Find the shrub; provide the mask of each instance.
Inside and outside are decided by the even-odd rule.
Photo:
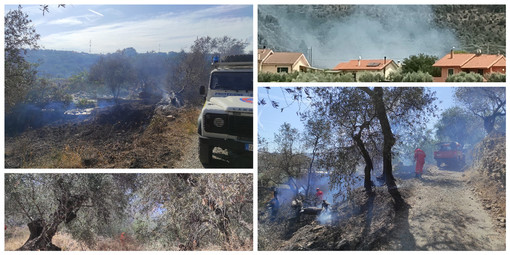
[[[501,73],[491,73],[491,74],[486,76],[486,80],[489,82],[506,82],[506,75]]]
[[[391,72],[388,76],[388,80],[392,82],[401,82],[403,81],[403,77],[404,77],[401,71],[394,71],[396,72]]]
[[[483,76],[477,73],[470,73],[460,72],[460,73],[449,76],[446,80],[446,82],[483,82]]]
[[[371,72],[365,71],[367,72],[362,72],[358,73],[358,81],[361,82],[379,82],[384,81],[384,78],[382,74],[380,73]]]
[[[350,73],[342,74],[344,73],[337,73],[315,72],[296,72],[288,74],[286,73],[271,73],[266,72],[258,74],[258,81],[261,82],[354,82],[354,76]]]
[[[91,100],[84,99],[80,99],[76,104],[76,107],[79,108],[83,109],[86,108],[91,108],[95,107],[95,101]]]
[[[402,82],[432,82],[433,80],[433,78],[431,74],[425,73],[421,71],[416,72],[406,73],[403,77]]]

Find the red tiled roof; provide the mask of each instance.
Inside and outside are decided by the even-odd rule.
[[[504,56],[498,60],[493,66],[498,67],[506,67],[506,59]]]
[[[384,64],[385,59],[381,59],[377,60],[351,60],[348,62],[343,62],[334,67],[333,70],[381,70],[388,65],[394,61],[392,60],[386,60],[386,64]]]
[[[473,69],[487,69],[491,67],[499,61],[504,56],[500,55],[493,55],[479,54],[481,55],[476,55],[463,65],[462,68]]]
[[[452,59],[450,53],[449,53],[434,63],[433,66],[440,67],[460,67],[467,63],[469,60],[475,56],[475,54],[465,53],[454,53]]]
[[[288,52],[275,52],[269,56],[264,62],[263,64],[293,64],[303,55],[302,53]]]

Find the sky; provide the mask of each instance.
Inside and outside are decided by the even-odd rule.
[[[270,144],[274,141],[274,134],[277,133],[281,125],[285,122],[289,123],[292,127],[298,129],[300,133],[304,130],[304,126],[296,112],[306,110],[309,104],[305,101],[300,104],[292,100],[283,87],[272,87],[268,90],[263,87],[259,87],[258,92],[259,100],[265,99],[267,105],[258,105],[258,135],[266,139],[269,143],[269,151],[273,150],[274,146]],[[454,93],[454,87],[428,87],[431,91],[435,91],[437,99],[435,102],[438,107],[438,115],[448,108],[455,106]],[[283,110],[272,107],[269,99],[279,102],[280,106],[288,106]],[[430,129],[432,129],[439,118],[432,118],[430,122],[426,126]]]
[[[214,5],[83,5],[67,4],[65,8],[50,4],[48,13],[43,14],[40,5],[23,5],[23,11],[27,13],[37,31],[41,36],[39,43],[44,49],[64,50],[90,53],[110,53],[120,49],[131,47],[142,53],[149,51],[163,52],[187,50],[198,37],[206,36],[217,37],[229,36],[236,39],[245,40],[249,43],[246,49],[251,50],[253,46],[253,10],[251,5],[226,5],[222,6]],[[18,7],[17,5],[5,5],[5,13]]]

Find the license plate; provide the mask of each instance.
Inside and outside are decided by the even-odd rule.
[[[245,150],[248,151],[253,151],[253,144],[245,144]]]

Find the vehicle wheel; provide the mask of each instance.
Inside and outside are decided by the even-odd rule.
[[[465,164],[465,159],[463,156],[460,160],[460,163],[461,167],[464,167],[466,163]]]
[[[200,162],[204,165],[206,165],[210,163],[212,159],[212,152],[214,147],[210,146],[207,144],[200,141],[199,142],[199,158]]]

